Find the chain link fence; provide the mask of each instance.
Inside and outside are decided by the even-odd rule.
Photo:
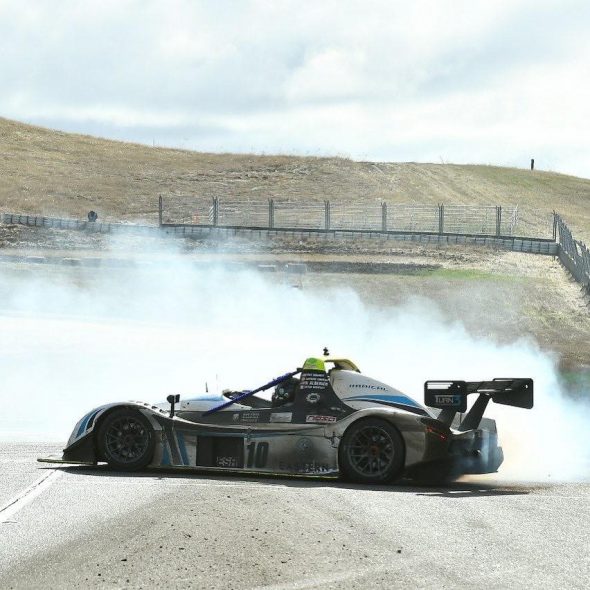
[[[160,198],[160,222],[166,225],[191,225],[225,227],[245,227],[273,229],[350,230],[392,232],[396,231],[514,236],[518,220],[518,207],[439,205],[409,205],[389,203],[385,201],[373,202],[293,201],[276,199],[262,200],[198,199],[194,197],[177,195],[173,197]]]

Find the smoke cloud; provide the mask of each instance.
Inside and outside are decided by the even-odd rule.
[[[590,472],[590,441],[585,417],[589,408],[568,398],[561,389],[554,359],[540,351],[533,341],[518,340],[506,346],[472,337],[461,324],[450,322],[431,301],[417,299],[399,307],[381,308],[367,306],[345,283],[339,288],[321,288],[321,275],[307,275],[303,289],[295,289],[278,274],[270,274],[231,265],[199,266],[188,258],[165,251],[152,265],[138,258],[126,268],[72,268],[38,265],[32,270],[4,265],[0,270],[0,400],[3,410],[0,416],[0,440],[31,440],[64,442],[80,415],[103,403],[133,399],[159,403],[171,392],[186,397],[209,390],[253,388],[301,364],[307,356],[320,355],[324,346],[357,362],[364,373],[399,388],[420,400],[425,379],[490,379],[496,377],[532,377],[535,381],[535,408],[530,411],[491,404],[487,415],[496,418],[507,459],[499,474],[522,480],[566,480],[587,478]]]

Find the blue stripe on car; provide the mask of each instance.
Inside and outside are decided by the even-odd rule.
[[[353,401],[362,401],[375,403],[404,410],[404,411],[423,416],[430,416],[427,410],[417,405],[409,405],[406,403],[400,403],[393,401],[382,399],[369,399],[362,396],[356,396]]]
[[[94,418],[96,415],[100,410],[93,410],[93,411],[86,415],[81,422],[77,432],[76,434],[76,438],[80,437],[82,434],[87,428],[88,424],[92,418]]]
[[[378,401],[401,404],[410,406],[421,409],[423,408],[420,405],[410,398],[402,395],[396,396],[392,395],[372,394],[365,395],[346,398],[344,398],[343,401]]]
[[[184,435],[181,431],[177,431],[176,433],[181,457],[184,465],[189,465],[188,454],[187,456],[186,446],[185,442]]]
[[[167,442],[163,441],[163,448],[162,465],[169,465],[171,464],[170,459],[170,455]]]

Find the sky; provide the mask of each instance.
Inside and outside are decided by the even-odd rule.
[[[537,168],[590,178],[590,3],[586,0],[419,0],[401,2],[397,0],[99,0],[0,0],[0,116],[58,129],[156,145],[216,152],[244,152],[342,156],[358,160],[472,163],[528,167],[533,157]]]

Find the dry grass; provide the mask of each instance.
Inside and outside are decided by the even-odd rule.
[[[324,200],[386,200],[399,203],[518,205],[521,211],[519,233],[550,236],[549,220],[553,210],[560,212],[580,238],[590,242],[590,180],[546,172],[473,165],[356,162],[338,158],[212,154],[157,148],[53,131],[0,119],[0,138],[2,149],[0,164],[0,207],[8,211],[82,217],[91,209],[98,211],[102,219],[124,219],[157,222],[157,196],[188,195],[209,200],[213,197],[258,199],[277,198]]]

